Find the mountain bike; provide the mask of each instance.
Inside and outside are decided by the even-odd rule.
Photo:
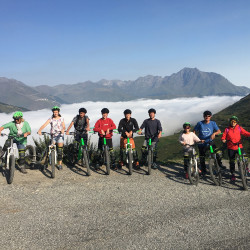
[[[188,169],[187,167],[188,176],[189,180],[192,185],[196,185],[197,186],[199,182],[199,173],[200,171],[198,167],[198,156],[194,147],[194,145],[184,144],[190,146],[191,150],[188,152],[190,157],[189,158]]]
[[[7,183],[10,184],[13,182],[15,167],[16,159],[18,159],[18,150],[16,146],[14,146],[14,141],[15,137],[14,136],[10,136],[6,134],[1,134],[1,136],[8,136],[8,139],[10,139],[10,145],[7,149],[6,153],[2,156],[1,160],[3,163],[4,164],[7,176],[6,175]],[[35,162],[35,149],[33,146],[29,145],[27,145],[25,151],[25,162],[28,164],[34,164]],[[15,136],[18,137],[23,137],[23,135],[19,135],[21,136]]]
[[[46,132],[42,132],[42,136],[43,135],[45,139],[44,140],[46,145],[45,146],[45,150],[44,148],[40,155],[39,153],[36,157],[40,159],[36,162],[41,164],[43,161],[43,164],[41,170],[43,171],[48,168],[48,165],[52,166],[51,167],[51,178],[55,178],[55,170],[57,162],[57,156],[56,145],[52,143],[52,141],[50,137],[50,139],[48,143],[46,139],[46,135],[48,135],[51,137],[51,135],[51,134]]]
[[[221,186],[222,182],[222,170],[218,163],[218,161],[212,145],[213,144],[212,141],[210,142],[208,142],[209,150],[209,169],[211,178],[215,184],[217,186]]]
[[[76,154],[75,150],[75,146],[72,144],[69,145],[68,152],[68,159],[72,164],[73,166],[77,161],[81,160],[82,167],[86,167],[87,171],[87,175],[89,176],[91,175],[90,164],[88,149],[88,147],[85,143],[83,138],[81,138],[81,142],[75,141],[73,142],[78,144],[78,153]],[[75,137],[75,132],[70,132],[69,135],[74,135]]]

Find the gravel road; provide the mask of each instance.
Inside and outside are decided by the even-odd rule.
[[[250,191],[242,191],[240,181],[234,185],[229,182],[226,175],[222,187],[214,186],[209,177],[201,180],[198,186],[191,186],[188,180],[183,180],[182,165],[177,163],[170,163],[166,166],[161,166],[159,170],[153,170],[151,176],[146,175],[144,170],[135,170],[132,176],[128,176],[124,170],[112,171],[109,177],[100,172],[92,172],[92,176],[86,177],[84,170],[78,167],[72,168],[65,167],[62,171],[56,171],[56,178],[52,179],[38,170],[28,170],[28,174],[24,175],[16,170],[13,185],[8,185],[4,176],[0,174],[0,249],[7,249],[237,249],[250,249]]]

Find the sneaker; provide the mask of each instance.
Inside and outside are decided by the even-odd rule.
[[[185,179],[186,179],[190,178],[188,177],[188,173],[186,171],[185,175]]]
[[[248,173],[249,175],[250,173],[250,168],[248,167],[247,166],[246,170]]]
[[[95,167],[96,170],[99,170],[100,169],[100,165],[98,164],[96,164]]]
[[[62,170],[62,168],[63,170],[62,165],[58,165],[58,170]]]
[[[231,179],[232,182],[235,182],[236,180],[236,178],[234,174],[232,174]]]
[[[113,170],[117,170],[118,169],[117,164],[113,163],[111,166],[111,167]]]
[[[123,161],[119,161],[118,166],[120,170],[124,165]]]
[[[152,169],[157,169],[158,167],[158,165],[154,162],[152,165]]]
[[[21,173],[26,174],[27,174],[27,171],[24,165],[21,165],[20,167],[19,165]]]

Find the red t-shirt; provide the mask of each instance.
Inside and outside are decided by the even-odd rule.
[[[110,132],[109,134],[105,136],[106,139],[108,139],[112,138],[113,134],[113,129],[116,129],[116,125],[114,123],[112,119],[108,118],[105,120],[102,118],[98,120],[95,125],[93,130],[98,133],[100,137],[104,137],[101,133],[101,131],[102,129],[105,133],[109,128]]]
[[[237,143],[241,141],[241,135],[243,135],[247,137],[250,137],[250,133],[248,132],[237,124],[233,129],[232,125],[225,129],[221,139],[223,140],[227,140],[227,147],[228,149],[237,150],[238,148]],[[243,148],[242,144],[240,142],[239,147],[242,148]]]

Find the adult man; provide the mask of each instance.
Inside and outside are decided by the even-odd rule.
[[[206,141],[202,144],[198,145],[200,161],[202,174],[206,176],[207,171],[206,170],[205,158],[206,152],[209,148],[209,144],[208,143],[213,141],[216,135],[220,134],[221,132],[215,121],[211,121],[212,115],[211,111],[206,110],[203,114],[204,120],[201,121],[197,123],[194,129],[194,133],[196,133],[200,139]],[[222,154],[220,150],[219,152],[215,144],[213,142],[212,146],[216,155],[218,162],[219,165],[223,168],[221,160]]]
[[[133,132],[135,132],[139,130],[138,124],[136,120],[137,119],[131,118],[131,113],[133,112],[129,109],[124,110],[124,114],[125,118],[121,119],[119,123],[118,130],[121,134],[120,143],[120,160],[119,164],[122,168],[123,164],[123,157],[125,146],[127,142],[128,137],[129,138],[129,142],[132,144],[133,156],[134,160],[134,164],[135,166],[139,166],[138,157],[137,152],[135,148],[135,144],[133,138]]]
[[[157,119],[155,118],[156,110],[152,108],[148,110],[149,118],[149,119],[144,120],[144,121],[140,127],[138,134],[141,134],[143,129],[145,128],[145,139],[144,143],[142,147],[142,162],[145,162],[145,160],[147,156],[147,147],[148,141],[151,137],[152,145],[154,150],[153,163],[152,168],[156,169],[158,167],[156,163],[157,153],[157,144],[159,140],[159,138],[161,138],[162,133],[162,129],[161,122]]]

